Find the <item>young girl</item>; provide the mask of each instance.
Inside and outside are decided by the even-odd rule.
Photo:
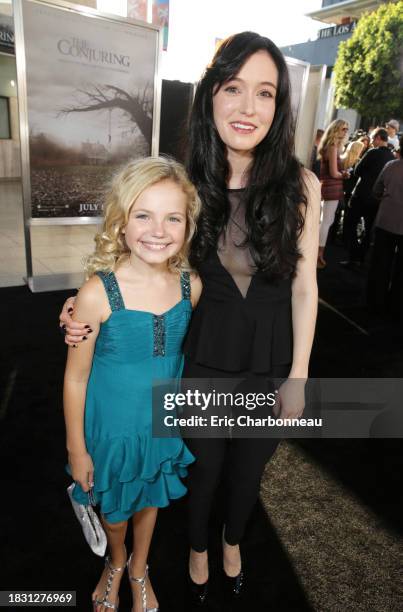
[[[180,164],[165,158],[148,158],[128,164],[115,178],[108,196],[103,227],[96,239],[96,250],[87,263],[88,279],[79,292],[74,309],[74,318],[88,322],[85,342],[69,347],[64,384],[64,405],[69,466],[76,485],[73,496],[80,503],[88,504],[88,491],[92,488],[95,499],[99,504],[110,553],[106,560],[105,568],[92,596],[96,612],[117,609],[119,585],[126,562],[125,538],[128,521],[132,516],[134,543],[127,566],[133,592],[134,612],[158,610],[158,604],[147,574],[147,558],[158,509],[183,495],[186,490],[179,478],[186,475],[186,468],[194,459],[180,438],[152,438],[151,417],[152,380],[160,378],[179,378],[183,366],[182,343],[192,311],[201,293],[201,283],[198,277],[189,274],[187,256],[200,206],[196,191]]]

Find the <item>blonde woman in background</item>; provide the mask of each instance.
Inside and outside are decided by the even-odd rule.
[[[358,139],[358,142],[360,142],[364,145],[360,155],[360,158],[364,157],[363,156],[370,147],[370,138],[368,134],[365,134]]]
[[[340,156],[343,163],[343,170],[349,174],[343,181],[344,197],[344,201],[343,212],[339,213],[344,215],[342,223],[343,229],[343,240],[346,244],[347,238],[347,234],[346,232],[348,223],[350,200],[353,191],[358,178],[359,177],[354,176],[354,171],[355,167],[360,160],[363,152],[366,148],[365,144],[361,139],[350,142],[347,146],[344,153]]]
[[[354,168],[361,158],[365,145],[364,143],[359,140],[348,143],[345,152],[340,156],[343,163],[343,170],[349,174],[349,176],[345,178],[343,183],[344,191],[344,200],[347,205],[356,182],[357,178],[353,176]]]
[[[343,169],[347,171],[351,171],[361,156],[361,153],[365,146],[363,142],[358,140],[349,143],[346,148],[344,153],[340,156],[343,163]]]
[[[340,156],[342,152],[349,128],[348,123],[341,119],[336,119],[327,127],[319,145],[318,152],[318,156],[321,162],[320,174],[322,203],[322,212],[320,225],[319,244],[317,267],[321,269],[326,266],[326,262],[324,258],[324,252],[328,235],[329,229],[333,223],[339,200],[343,199],[343,179],[348,177],[348,172],[344,171],[343,167],[343,163]]]

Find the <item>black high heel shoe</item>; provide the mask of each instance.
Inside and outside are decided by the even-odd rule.
[[[200,607],[204,605],[207,599],[208,591],[209,580],[202,584],[198,584],[193,581],[188,573],[188,585],[187,583],[189,599],[189,604],[194,607]]]
[[[242,568],[237,576],[233,577],[228,576],[223,568],[222,572],[223,578],[224,593],[225,593],[227,599],[232,600],[237,600],[239,599],[243,589],[245,581],[245,577],[244,572]],[[222,534],[222,542],[223,546],[226,544],[225,537],[224,538],[225,530],[225,525]]]
[[[224,590],[227,597],[231,599],[239,599],[243,590],[245,582],[245,578],[242,568],[238,575],[234,577],[231,577],[226,574],[224,570],[222,571],[223,576]]]

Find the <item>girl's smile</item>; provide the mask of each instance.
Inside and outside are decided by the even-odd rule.
[[[146,241],[140,241],[141,245],[148,249],[153,250],[162,250],[166,248],[166,247],[170,245],[170,243],[166,243],[166,244],[152,242]]]

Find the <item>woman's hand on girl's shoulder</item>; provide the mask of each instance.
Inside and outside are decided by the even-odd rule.
[[[75,346],[76,342],[80,342],[86,330],[86,324],[77,321],[73,321],[72,316],[74,309],[76,297],[70,297],[65,301],[61,312],[59,315],[59,327],[63,329],[65,334],[65,343],[70,346]]]
[[[110,314],[110,309],[107,296],[101,279],[96,274],[88,279],[80,289],[77,295],[73,315],[73,320],[79,319],[88,321],[91,327],[102,322],[108,318]]]
[[[94,341],[98,333],[100,324],[109,316],[110,312],[106,294],[101,280],[95,275],[86,281],[79,291],[75,299],[73,312],[71,314],[71,324],[66,325],[66,343],[75,346],[90,338]],[[85,320],[85,324],[80,322]]]
[[[196,272],[192,271],[190,275],[191,289],[191,299],[192,307],[194,308],[196,307],[201,295],[202,289],[203,288],[200,276]]]

